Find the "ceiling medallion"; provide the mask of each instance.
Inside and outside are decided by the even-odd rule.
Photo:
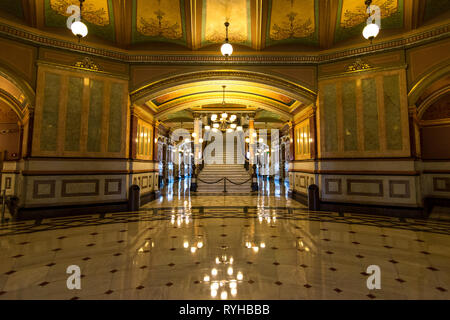
[[[355,62],[347,67],[347,72],[352,72],[366,70],[374,68],[369,64],[363,61],[363,60],[359,58],[355,60]]]
[[[98,67],[91,58],[87,57],[86,57],[82,60],[84,61],[80,61],[76,62],[74,66],[77,68],[93,71],[99,71],[99,69]]]

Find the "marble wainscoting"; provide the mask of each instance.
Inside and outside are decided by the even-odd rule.
[[[128,207],[128,198],[129,188],[134,182],[141,187],[141,195],[143,202],[153,200],[155,191],[158,189],[157,164],[153,162],[141,161],[136,163],[128,160],[106,159],[68,159],[41,158],[25,160],[19,163],[19,169],[20,173],[17,180],[16,195],[19,199],[16,219],[28,219],[37,216],[50,216],[89,212],[95,211],[100,212],[126,211]]]
[[[320,207],[325,210],[340,210],[339,206],[350,212],[371,212],[379,214],[397,214],[409,216],[421,216],[423,212],[423,204],[421,192],[420,170],[415,161],[399,159],[387,160],[382,159],[366,160],[347,159],[343,160],[297,161],[291,163],[289,175],[291,195],[300,200],[307,201],[307,189],[309,185],[314,183],[319,187]]]

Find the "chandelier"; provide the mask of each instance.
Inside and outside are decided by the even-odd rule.
[[[213,130],[219,130],[223,131],[232,132],[235,130],[242,131],[242,126],[238,126],[236,122],[234,121],[238,118],[237,117],[234,113],[229,116],[227,112],[223,111],[220,115],[219,119],[217,114],[213,114],[211,117],[211,121],[213,128]],[[225,102],[225,90],[226,86],[224,85],[222,86],[223,90],[223,99],[222,104],[223,110],[225,110],[226,103]],[[209,126],[204,128],[209,129]]]

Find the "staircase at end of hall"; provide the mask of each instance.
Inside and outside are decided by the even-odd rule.
[[[216,149],[215,157],[218,159],[223,159],[223,164],[205,164],[203,170],[199,173],[197,181],[198,188],[196,192],[211,193],[224,193],[224,179],[217,183],[212,183],[224,177],[228,179],[225,187],[227,193],[247,193],[251,191],[251,177],[247,170],[244,168],[244,164],[238,164],[238,149],[236,144],[232,144],[227,150],[226,145],[226,141],[224,138],[222,151]],[[232,160],[230,164],[226,162],[228,158],[228,162]],[[245,158],[243,154],[241,158]]]

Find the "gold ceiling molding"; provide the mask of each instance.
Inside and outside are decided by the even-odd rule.
[[[269,87],[280,88],[293,95],[296,100],[299,100],[295,97],[300,97],[310,102],[315,101],[317,93],[307,88],[295,83],[276,76],[255,72],[239,70],[209,70],[207,71],[191,72],[156,81],[133,91],[130,93],[131,99],[134,102],[145,100],[149,96],[166,88],[193,82],[217,80],[232,80],[253,82],[268,85]]]
[[[206,104],[215,103],[220,104],[222,99],[198,99],[200,100],[181,101],[171,104],[166,105],[164,109],[156,114],[154,115],[159,119],[164,119],[168,115],[176,112],[182,110],[189,108],[196,107],[200,104],[204,103]],[[287,119],[291,119],[291,115],[289,111],[277,104],[261,99],[256,98],[252,98],[245,101],[253,107],[257,107],[277,114]],[[242,101],[238,100],[229,99],[229,103],[242,103]]]
[[[408,93],[408,105],[414,105],[418,100],[423,91],[432,83],[437,80],[449,74],[450,72],[450,65],[445,65],[441,63],[428,70],[427,74],[423,75],[421,79],[417,81]]]
[[[426,110],[435,102],[450,92],[450,85],[448,85],[434,92],[429,96],[418,106],[417,107],[417,116],[421,121],[425,121],[422,118]]]
[[[65,40],[54,37],[50,34],[37,30],[32,31],[4,23],[5,19],[0,19],[0,33],[23,41],[54,48],[63,49],[95,55],[124,62],[134,63],[165,64],[195,64],[199,63],[210,64],[222,64],[226,63],[227,65],[252,64],[260,65],[261,64],[284,64],[284,65],[309,63],[314,64],[334,61],[366,54],[380,52],[397,48],[402,48],[426,42],[450,37],[450,24],[437,26],[433,26],[426,30],[421,30],[416,33],[406,36],[400,35],[395,38],[375,43],[371,45],[363,44],[356,48],[338,49],[331,49],[324,53],[318,52],[306,55],[301,55],[291,52],[287,52],[283,55],[278,56],[262,54],[248,55],[235,55],[226,59],[218,53],[215,55],[188,54],[166,55],[162,53],[144,54],[135,54],[131,51],[121,50],[112,47],[108,48],[99,48],[83,43],[78,43],[75,39]]]
[[[21,121],[22,121],[25,115],[25,108],[13,97],[7,92],[1,89],[0,90],[0,101],[2,101],[11,108]]]
[[[31,109],[35,107],[31,104],[35,102],[35,92],[33,89],[25,79],[7,67],[0,65],[0,83],[3,78],[13,86],[17,92],[19,92],[22,97],[18,96],[19,97],[13,96],[14,100],[18,101],[22,108],[23,109]]]

